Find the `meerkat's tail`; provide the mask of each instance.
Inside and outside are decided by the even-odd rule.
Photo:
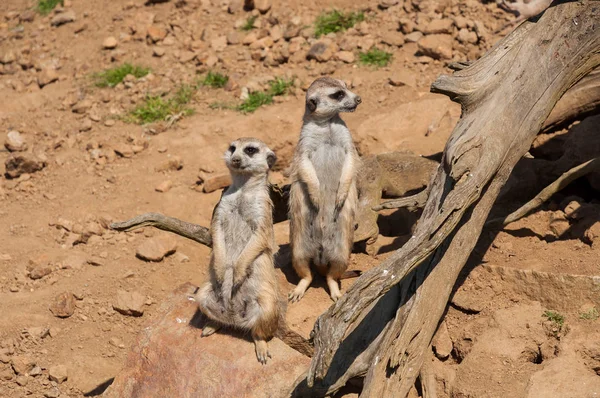
[[[358,270],[351,270],[349,271],[345,271],[340,278],[341,279],[349,279],[356,278],[362,275],[362,271]]]
[[[296,332],[289,329],[286,324],[282,325],[281,324],[275,333],[275,337],[279,338],[281,340],[287,345],[305,356],[312,357],[314,352],[314,347],[304,338]]]

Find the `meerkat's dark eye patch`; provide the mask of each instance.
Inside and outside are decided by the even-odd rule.
[[[245,148],[244,151],[247,155],[251,157],[259,151],[258,148],[250,146],[249,146]]]
[[[233,145],[231,145],[228,150],[230,151],[228,152],[234,153],[236,149],[237,148]]]
[[[329,97],[335,100],[339,100],[338,101],[344,98],[346,94],[345,93],[343,90],[339,90],[334,93],[329,95]]]

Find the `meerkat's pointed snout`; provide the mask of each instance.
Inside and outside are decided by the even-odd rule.
[[[362,101],[361,97],[357,95],[355,99],[355,102],[357,105],[362,103]]]

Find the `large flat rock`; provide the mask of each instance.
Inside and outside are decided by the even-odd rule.
[[[310,360],[275,338],[268,343],[272,357],[266,365],[262,365],[257,361],[253,344],[249,337],[237,332],[220,331],[209,337],[201,338],[202,317],[196,310],[197,304],[187,297],[192,296],[196,287],[188,283],[177,289],[163,304],[157,317],[141,331],[130,351],[123,369],[103,396],[111,398],[122,397],[132,398],[141,397],[283,397],[287,395],[298,376],[308,368]]]

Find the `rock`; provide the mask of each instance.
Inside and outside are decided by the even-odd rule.
[[[164,29],[160,27],[153,25],[147,28],[147,37],[154,43],[155,43],[164,39],[167,35],[167,31]]]
[[[173,184],[174,183],[170,180],[166,180],[159,184],[155,189],[158,192],[167,192],[172,188]]]
[[[52,26],[59,26],[68,23],[73,22],[76,20],[76,16],[74,11],[72,10],[68,10],[70,11],[63,12],[55,15],[50,21]]]
[[[175,171],[180,170],[182,169],[184,164],[182,159],[178,156],[174,156],[170,158],[165,162],[155,168],[155,171],[160,172]]]
[[[584,235],[584,241],[589,244],[591,244],[593,248],[596,248],[600,243],[600,221],[597,221],[594,223],[585,230]]]
[[[45,86],[58,80],[59,78],[58,74],[55,69],[51,68],[46,68],[44,69],[38,73],[37,77],[37,81],[40,88],[44,87]]]
[[[18,152],[27,150],[28,146],[23,136],[17,131],[12,130],[8,132],[4,145],[7,150],[11,152]]]
[[[398,4],[399,2],[399,0],[383,0],[379,2],[378,7],[383,10],[387,9]]]
[[[415,88],[416,86],[416,75],[412,72],[407,69],[402,69],[393,73],[393,74],[389,79],[390,84],[397,87],[402,86],[407,86]]]
[[[452,298],[451,303],[456,307],[468,313],[478,313],[482,311],[485,303],[480,296],[474,296],[472,293],[461,288],[455,292]]]
[[[459,30],[457,37],[458,41],[464,44],[468,43],[471,44],[476,44],[478,40],[477,34],[465,28],[463,28]]]
[[[64,292],[55,297],[49,308],[53,315],[60,318],[67,318],[73,315],[75,311],[75,298],[72,292]]]
[[[179,61],[182,63],[187,63],[192,61],[197,58],[197,54],[195,52],[191,51],[184,51],[180,53]]]
[[[227,37],[225,36],[220,36],[210,41],[211,42],[211,46],[216,52],[220,52],[224,50],[227,46]]]
[[[453,344],[448,331],[446,323],[442,322],[439,327],[432,341],[432,345],[436,356],[441,360],[445,359],[449,357],[451,353],[453,348]]]
[[[49,369],[49,379],[59,384],[60,384],[67,380],[68,378],[68,372],[66,366],[62,365],[54,365],[56,366],[51,366]]]
[[[309,366],[310,359],[300,354],[275,338],[268,343],[271,356],[266,366],[261,366],[257,361],[252,343],[236,332],[216,333],[208,338],[202,338],[199,322],[201,318],[197,312],[197,304],[187,298],[196,288],[190,284],[185,284],[176,290],[161,306],[161,310],[150,324],[143,328],[128,354],[125,365],[102,397],[109,398],[137,396],[144,397],[166,396],[175,397],[287,397],[293,383]]]
[[[236,31],[232,31],[227,34],[226,39],[228,44],[233,45],[239,44],[241,41],[240,34]]]
[[[48,265],[41,265],[32,269],[29,273],[29,277],[34,280],[40,279],[49,274],[52,273],[53,269]]]
[[[153,47],[153,56],[160,57],[164,56],[166,52],[164,48],[160,47]]]
[[[382,43],[387,44],[391,46],[395,46],[399,47],[401,46],[405,43],[405,39],[403,34],[399,32],[387,32],[382,35],[381,40]]]
[[[124,315],[138,317],[143,315],[145,302],[145,297],[136,291],[132,292],[128,292],[123,290],[118,290],[115,303],[113,303],[113,309],[118,312]]]
[[[404,38],[406,43],[416,43],[423,37],[423,33],[422,33],[418,31],[414,31],[414,32],[407,34]]]
[[[91,109],[91,108],[93,104],[90,100],[86,99],[81,101],[80,101],[73,105],[72,110],[71,108],[72,112],[79,114],[84,114]]]
[[[275,43],[283,38],[283,30],[281,26],[282,25],[274,25],[269,31],[269,35],[272,39]]]
[[[5,368],[1,370],[0,371],[0,380],[9,381],[13,379],[13,371],[9,368]]]
[[[18,375],[27,375],[35,366],[35,362],[29,357],[25,355],[20,355],[18,356],[14,356],[11,361],[11,365],[14,371]]]
[[[453,26],[454,22],[450,19],[435,19],[425,26],[423,33],[428,34],[434,34],[445,33],[449,34],[453,32]]]
[[[16,61],[16,56],[14,51],[8,50],[9,51],[4,51],[2,55],[0,55],[0,63],[3,64],[10,64]]]
[[[232,181],[230,173],[225,173],[217,175],[208,177],[204,180],[203,191],[205,193],[209,193],[217,190],[222,189],[230,185]]]
[[[335,48],[334,48],[333,44],[323,41],[319,41],[312,45],[306,57],[309,60],[314,59],[320,62],[326,62],[331,59],[335,52]]]
[[[130,145],[126,144],[116,144],[114,148],[113,149],[116,154],[122,157],[127,158],[131,158],[134,154],[133,148]]]
[[[234,14],[239,12],[243,10],[244,5],[244,1],[242,0],[230,0],[228,6],[228,11],[230,14]]]
[[[61,394],[60,395],[60,391],[57,387],[53,387],[48,390],[44,392],[44,397],[49,398],[59,398]]]
[[[19,375],[21,376],[17,376],[16,381],[16,383],[20,386],[26,386],[28,383],[29,379],[28,377],[24,375]]]
[[[168,235],[161,235],[149,239],[143,242],[136,250],[136,256],[145,261],[159,262],[166,256],[170,255],[176,252],[177,247],[177,243],[174,238]]]
[[[42,370],[41,367],[36,365],[29,373],[29,375],[34,377],[38,376],[42,374]]]
[[[106,38],[103,42],[102,45],[104,49],[114,49],[118,46],[118,42],[117,39],[111,36],[111,37]]]
[[[355,61],[355,57],[353,53],[349,51],[340,51],[334,54],[335,59],[342,61],[346,63],[352,63]]]
[[[19,15],[19,18],[20,22],[33,22],[35,18],[36,14],[36,12],[32,9],[30,9],[23,12]]]
[[[452,59],[452,36],[447,34],[432,34],[425,37],[418,41],[419,50],[423,54],[439,60],[447,60]]]
[[[264,14],[268,12],[271,8],[272,7],[271,0],[254,0],[254,7],[262,14]]]
[[[48,163],[44,160],[31,153],[25,153],[17,155],[12,155],[5,161],[6,173],[7,178],[17,178],[24,174],[32,174],[43,169],[46,165]]]

